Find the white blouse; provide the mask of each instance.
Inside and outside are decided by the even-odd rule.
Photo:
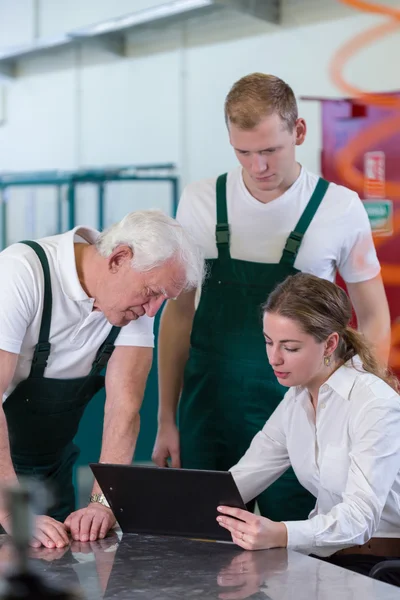
[[[301,484],[318,499],[315,508],[310,514],[308,520],[285,522],[288,532],[288,548],[327,557],[342,548],[365,543],[372,537],[400,537],[400,397],[392,388],[379,378],[362,370],[357,356],[351,361],[334,372],[319,391],[317,410],[315,414],[308,391],[302,387],[290,388],[282,401],[263,428],[254,438],[246,453],[230,471],[245,502],[255,498],[291,466]]]

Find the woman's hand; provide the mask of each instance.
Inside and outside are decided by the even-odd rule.
[[[254,514],[245,510],[224,506],[219,506],[218,511],[222,514],[217,517],[217,522],[231,533],[233,542],[239,546],[247,550],[254,550],[287,547],[287,531],[286,527],[283,523],[271,521],[271,520]]]

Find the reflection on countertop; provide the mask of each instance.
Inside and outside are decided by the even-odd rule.
[[[216,599],[237,600],[249,598],[253,600],[357,600],[392,600],[400,598],[399,589],[333,566],[301,554],[281,549],[249,552],[230,544],[207,542],[171,537],[158,537],[129,534],[122,537],[118,532],[112,532],[106,539],[95,542],[72,542],[68,548],[51,550],[44,548],[31,551],[32,565],[48,582],[67,587],[80,588],[86,600],[125,600],[133,598],[144,600]],[[12,563],[12,550],[7,536],[0,536],[0,573],[2,577]]]

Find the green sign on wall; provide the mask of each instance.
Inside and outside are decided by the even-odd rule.
[[[368,215],[373,234],[386,235],[391,235],[393,231],[393,204],[391,200],[376,200],[372,201],[366,199],[363,203]]]

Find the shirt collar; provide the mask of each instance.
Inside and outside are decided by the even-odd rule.
[[[100,233],[96,230],[89,228],[77,226],[73,229],[60,236],[61,238],[58,248],[57,255],[59,274],[63,291],[72,301],[86,301],[90,299],[82,287],[78,276],[75,259],[74,243],[83,243],[94,244]]]
[[[343,400],[349,400],[352,389],[358,376],[364,371],[360,357],[357,355],[351,359],[332,373],[332,374],[320,389],[324,386],[327,386],[338,394]],[[302,386],[297,386],[295,394],[297,396],[306,389]]]

